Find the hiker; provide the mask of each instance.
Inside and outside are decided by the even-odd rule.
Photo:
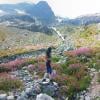
[[[52,70],[51,65],[51,53],[52,49],[53,48],[49,47],[46,52],[46,72],[47,72],[44,76],[44,78],[45,80],[48,74],[50,81],[51,79]]]
[[[53,48],[49,47],[46,52],[46,69],[50,79],[51,79],[52,70],[51,65],[51,53],[52,49]]]

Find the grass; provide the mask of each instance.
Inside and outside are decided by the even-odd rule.
[[[9,72],[10,71],[9,68],[1,67],[0,68],[0,73],[5,72]]]
[[[85,56],[83,50],[81,55],[81,52],[80,55],[69,56],[69,53],[68,52],[72,53],[69,50],[66,55],[66,53],[64,53],[65,55],[63,56],[67,57],[66,56],[68,57],[67,61],[63,64],[60,64],[60,67],[57,67],[58,76],[55,79],[55,81],[59,83],[62,89],[61,93],[64,94],[64,92],[66,93],[65,96],[66,94],[69,98],[69,100],[73,100],[71,99],[79,92],[87,89],[89,86],[91,82],[91,78],[88,71],[87,67],[91,66],[91,67],[99,70],[100,68],[100,67],[97,66],[99,66],[99,62],[98,60],[100,56],[98,55],[99,51],[99,49],[95,48],[91,48],[92,50],[93,51],[89,52],[89,54],[85,52]],[[62,87],[68,87],[64,89]],[[90,65],[92,64],[93,66]],[[85,50],[87,50],[86,48]]]
[[[98,74],[98,81],[100,84],[100,71]]]
[[[60,42],[60,39],[58,38],[56,34],[50,35],[44,34],[46,33],[33,32],[21,29],[13,28],[15,27],[10,27],[0,26],[0,57],[8,56],[12,55],[19,54],[36,50],[49,47],[50,46],[55,46],[53,47],[57,46]]]
[[[7,92],[12,90],[15,89],[23,88],[21,87],[23,86],[21,81],[20,80],[16,80],[6,79],[7,80],[3,79],[1,80],[0,78],[0,90]]]
[[[59,61],[60,60],[60,56],[52,56],[52,61],[55,63]]]
[[[93,47],[91,48],[96,47],[100,47],[100,44],[99,39],[96,38],[99,37],[100,33],[99,31],[100,31],[98,28],[98,25],[94,24],[93,25],[89,25],[81,28],[83,28],[83,31],[80,31],[76,33],[73,35],[75,43],[75,46],[78,47],[82,47],[83,45],[83,47],[87,46],[88,47]]]
[[[68,29],[69,33],[71,32],[73,37],[73,40],[75,40],[75,44],[77,48],[80,47],[87,47],[92,49],[92,51],[88,56],[86,52],[83,52],[84,50],[79,50],[79,55],[74,51],[75,52],[68,51],[64,57],[68,57],[67,61],[64,64],[60,64],[56,65],[56,64],[61,58],[60,56],[56,55],[52,57],[52,67],[57,71],[57,75],[54,79],[59,85],[61,89],[61,94],[67,95],[69,98],[69,100],[73,100],[71,99],[79,92],[87,89],[90,84],[91,80],[91,78],[89,74],[88,75],[88,71],[87,67],[94,68],[98,70],[100,70],[99,64],[100,65],[99,61],[100,57],[100,52],[99,41],[93,36],[97,35],[98,30],[94,30],[96,29],[96,27],[91,26],[85,27],[84,30],[80,31],[81,30],[76,30],[76,28],[71,31],[71,27],[66,29],[62,27],[62,28],[58,30],[62,31],[63,30],[62,34],[66,34],[66,30]],[[7,56],[15,54],[18,54],[30,51],[31,50],[36,50],[43,47],[47,47],[48,43],[51,44],[55,43],[59,44],[58,40],[60,39],[55,38],[55,34],[54,36],[48,36],[43,34],[37,33],[39,35],[34,35],[30,34],[30,37],[27,37],[28,41],[28,46],[25,46],[23,44],[23,48],[21,47],[25,40],[23,40],[20,44],[20,49],[19,47],[15,49],[15,48],[8,49],[6,50],[1,50],[0,52],[0,57]],[[40,61],[37,65],[37,61],[33,60],[32,59],[27,61],[22,65],[20,65],[21,67],[27,65],[31,64],[35,66],[35,69],[40,77],[43,77],[43,75],[45,71],[45,66],[44,57],[39,57],[41,58],[35,59]],[[8,81],[2,80],[1,83],[2,83],[0,88],[4,90],[9,90],[13,88],[11,87],[20,88],[21,84],[19,80],[14,81],[16,80],[11,81],[7,80]],[[34,43],[36,45],[37,43],[40,45],[36,46],[32,46],[32,45],[29,46],[30,43]],[[3,72],[7,69],[1,69],[0,68],[1,72]],[[73,54],[73,53],[75,53],[74,57]],[[42,47],[42,43],[44,44]],[[18,43],[20,42],[18,41],[17,41]],[[32,70],[31,70],[32,72],[34,71]],[[100,83],[100,80],[98,80],[99,81]],[[88,49],[84,49],[86,50]],[[5,84],[5,88],[4,86]],[[76,33],[73,33],[74,32]],[[70,55],[71,54],[73,55]],[[17,85],[14,85],[15,84]]]
[[[65,64],[61,64],[60,68],[59,66],[57,70],[60,69],[60,70],[56,72],[58,72],[58,76],[54,79],[57,83],[60,83],[58,84],[62,87],[67,87],[66,89],[68,90],[66,90],[62,88],[64,90],[61,90],[62,95],[63,94],[67,93],[66,94],[69,98],[71,100],[75,94],[76,94],[81,91],[86,90],[90,84],[91,80],[90,76],[89,76],[87,68],[86,69],[85,65],[77,64],[72,64],[68,63],[68,60]]]
[[[22,81],[21,81],[15,77],[11,77],[11,75],[7,73],[0,73],[0,90],[7,92],[12,90],[15,89],[20,89],[24,86],[23,85]]]
[[[88,88],[90,84],[91,80],[92,79],[88,76],[87,76],[83,77],[83,78],[80,82],[79,80],[80,88],[81,92],[82,91]]]

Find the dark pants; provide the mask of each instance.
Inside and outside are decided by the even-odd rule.
[[[51,74],[52,73],[52,69],[51,66],[46,66],[47,68],[47,73]]]

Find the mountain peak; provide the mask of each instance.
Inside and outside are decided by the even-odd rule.
[[[49,4],[45,1],[41,1],[36,4]]]
[[[51,8],[47,2],[45,1],[41,1],[37,3],[36,6],[43,8],[45,7],[51,9]],[[44,10],[45,10],[45,9],[44,8]]]
[[[17,3],[17,5],[34,5],[34,3],[32,2],[26,2],[28,1],[24,2]]]
[[[23,2],[15,4],[11,4],[7,5],[6,4],[2,5],[1,3],[0,8],[0,13],[5,12],[9,13],[10,14],[16,14],[27,15],[31,15],[29,16],[34,17],[42,23],[47,25],[53,23],[55,21],[55,17],[54,13],[49,5],[46,1],[41,1],[35,4],[32,2]]]

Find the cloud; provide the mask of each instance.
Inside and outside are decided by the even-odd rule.
[[[45,0],[49,2],[49,3],[52,7],[52,8],[57,15],[65,16],[72,17],[72,18],[78,16],[86,14],[96,13],[100,13],[100,0]]]
[[[30,1],[31,2],[35,2],[37,0],[0,0],[0,3],[14,3],[25,2]]]

